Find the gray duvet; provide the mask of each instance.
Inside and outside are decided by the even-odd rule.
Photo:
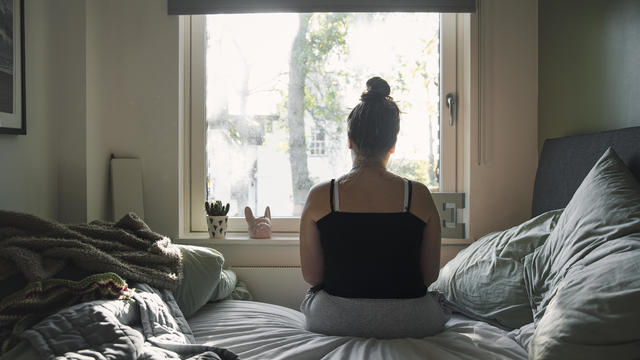
[[[529,348],[531,360],[604,359],[640,359],[640,261],[640,185],[613,149],[608,149],[585,178],[558,220],[556,226],[545,243],[524,258],[524,283],[531,302],[536,328]]]
[[[22,337],[30,342],[44,359],[54,359],[60,357],[75,359],[142,359],[146,360],[165,359],[237,359],[235,355],[225,350],[213,346],[197,345],[190,328],[183,316],[170,291],[156,289],[146,284],[136,284],[130,300],[112,301],[105,300],[82,303],[65,309],[49,317],[23,333]]]

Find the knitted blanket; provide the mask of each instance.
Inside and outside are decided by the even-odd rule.
[[[9,350],[17,344],[22,333],[45,317],[69,306],[83,302],[101,299],[108,299],[127,298],[129,293],[126,282],[115,273],[104,273],[89,276],[79,281],[73,281],[61,279],[49,279],[42,281],[31,282],[23,289],[6,297],[0,301],[0,354]]]
[[[182,279],[182,261],[180,249],[171,243],[170,239],[154,232],[134,213],[129,213],[115,223],[96,221],[87,224],[67,225],[49,221],[27,214],[0,210],[0,281],[21,272],[28,282],[45,280],[52,277],[69,264],[92,273],[114,272],[129,282],[135,281],[149,284],[155,287],[174,290]]]

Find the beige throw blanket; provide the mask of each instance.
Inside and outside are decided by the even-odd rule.
[[[129,282],[143,282],[155,287],[174,290],[182,279],[182,261],[180,249],[171,243],[170,239],[154,232],[134,213],[129,213],[115,223],[96,221],[87,224],[67,225],[49,221],[27,214],[0,210],[0,281],[21,272],[28,281],[41,281],[52,277],[69,264],[94,273],[114,272]]]

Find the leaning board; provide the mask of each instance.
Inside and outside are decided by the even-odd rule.
[[[135,212],[140,218],[144,219],[143,187],[142,178],[142,168],[140,159],[136,158],[113,158],[111,161],[111,178],[112,190],[113,212],[113,218],[118,219],[129,212]]]

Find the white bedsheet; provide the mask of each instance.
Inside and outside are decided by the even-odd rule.
[[[349,337],[328,336],[304,331],[304,314],[284,307],[259,302],[227,300],[219,303],[207,304],[188,321],[198,343],[205,343],[229,349],[235,353],[242,359],[293,359],[297,360],[308,359],[372,359],[436,359],[440,360],[457,359],[528,359],[527,351],[507,332],[485,323],[455,315],[446,323],[444,332],[435,336],[421,339],[401,339],[383,340]]]

